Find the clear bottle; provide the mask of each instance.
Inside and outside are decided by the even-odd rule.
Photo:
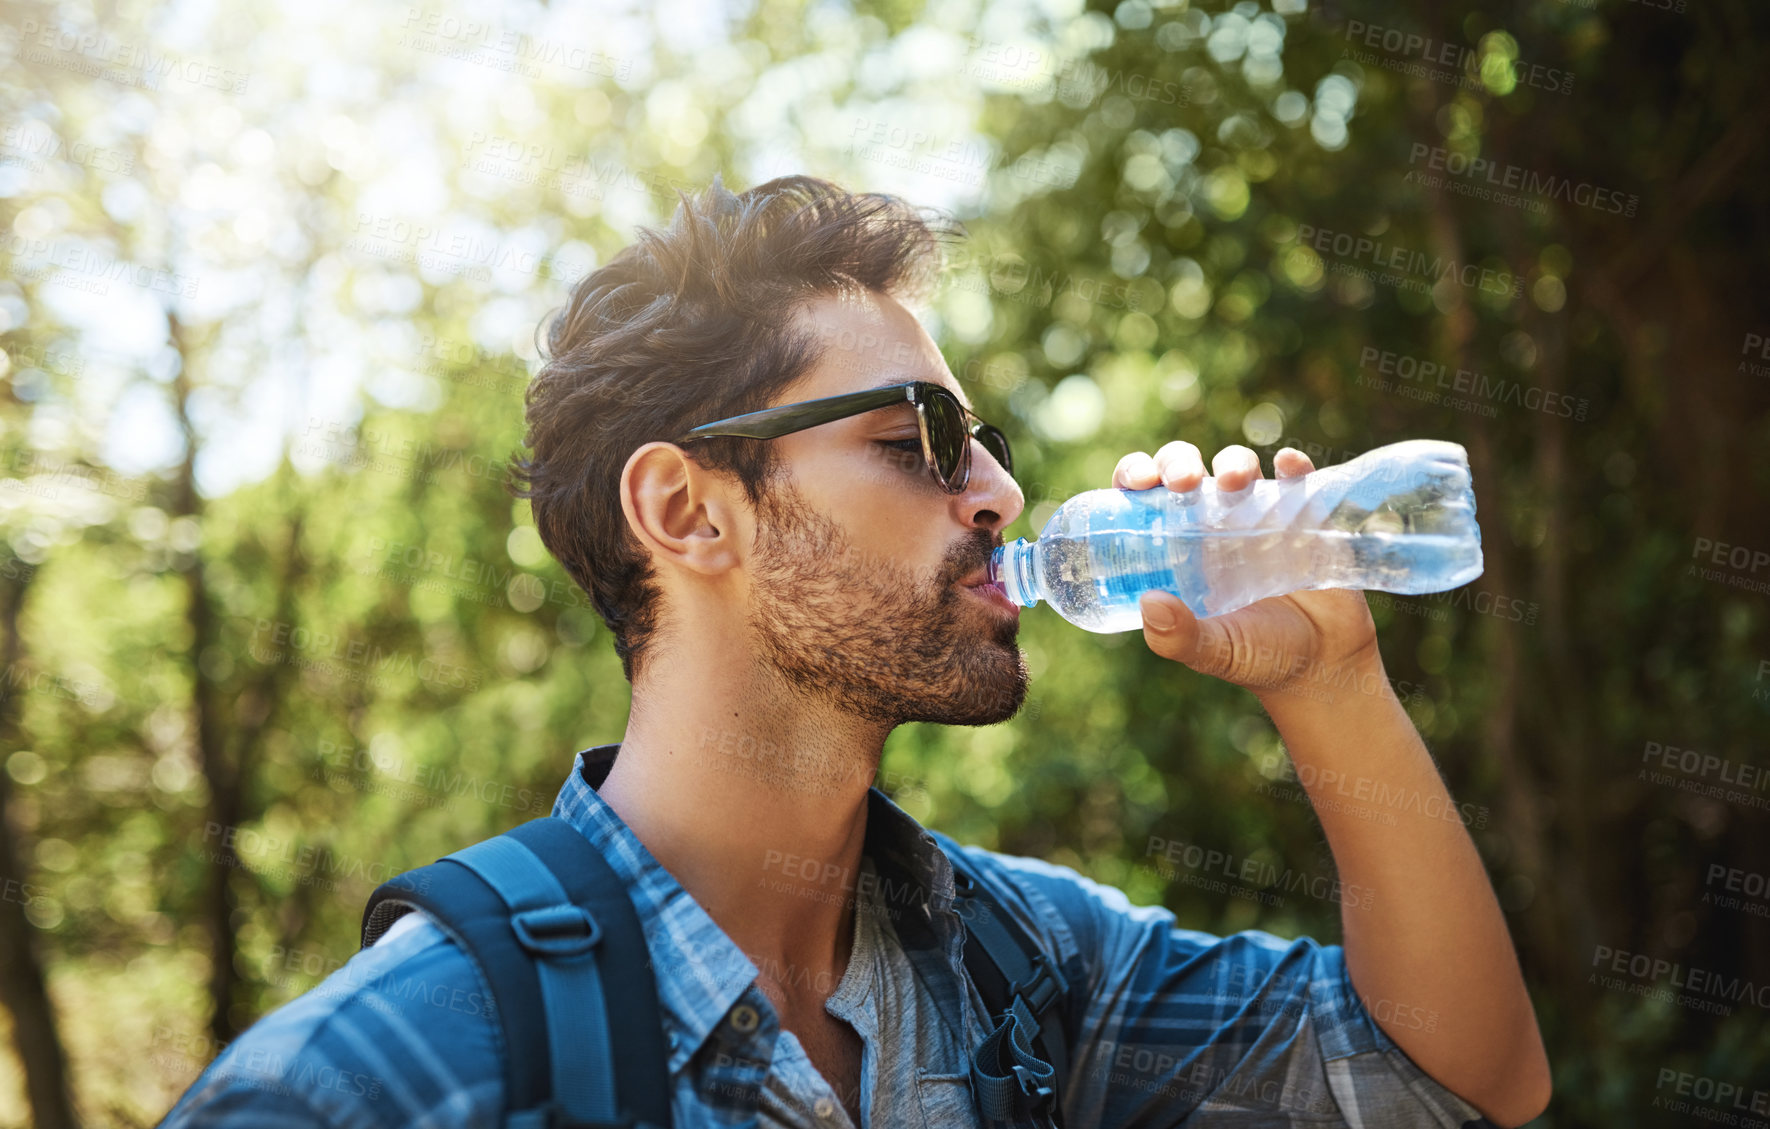
[[[1028,608],[1045,599],[1066,621],[1101,634],[1141,629],[1140,595],[1151,588],[1175,593],[1197,616],[1221,615],[1268,597],[1305,589],[1346,588],[1418,594],[1453,589],[1478,577],[1484,568],[1465,448],[1449,441],[1413,440],[1378,448],[1345,462],[1290,479],[1258,479],[1239,492],[1218,491],[1214,477],[1182,495],[1162,485],[1146,490],[1099,489],[1073,496],[1056,511],[1034,542],[1018,539],[994,550],[989,573],[1014,603]]]

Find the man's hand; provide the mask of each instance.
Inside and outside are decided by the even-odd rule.
[[[1505,922],[1477,851],[1462,823],[1431,814],[1457,810],[1408,715],[1388,689],[1366,600],[1358,590],[1312,590],[1269,598],[1227,614],[1198,619],[1171,593],[1145,593],[1142,602],[1146,639],[1152,651],[1254,691],[1277,728],[1327,836],[1343,888],[1373,891],[1369,905],[1342,903],[1344,949],[1350,976],[1362,1000],[1398,1001],[1443,1016],[1443,1024],[1429,1034],[1378,1013],[1372,1017],[1417,1065],[1496,1122],[1513,1126],[1534,1118],[1548,1104],[1551,1084],[1547,1058]],[[1155,454],[1127,454],[1114,471],[1114,487],[1145,490],[1162,482],[1178,493],[1199,488],[1204,476],[1202,457],[1193,444],[1173,441]],[[1262,474],[1256,454],[1233,445],[1218,452],[1212,463],[1219,489],[1242,490]],[[1389,799],[1386,823],[1370,820],[1365,804],[1348,805],[1329,781],[1354,781]],[[1326,700],[1285,691],[1303,688],[1310,677],[1377,689]],[[1311,472],[1313,465],[1302,453],[1286,447],[1275,455],[1275,473],[1282,480]]]
[[[1146,642],[1154,652],[1203,673],[1243,686],[1262,696],[1281,692],[1310,678],[1337,677],[1349,666],[1381,670],[1374,624],[1364,594],[1352,589],[1307,590],[1263,600],[1228,614],[1199,619],[1173,593],[1146,592],[1141,601]],[[1115,467],[1112,487],[1146,490],[1160,483],[1179,494],[1200,488],[1205,475],[1201,451],[1194,444],[1178,440],[1164,445],[1152,456],[1143,451],[1125,455]],[[1211,464],[1219,491],[1238,491],[1264,475],[1257,455],[1247,447],[1236,445],[1219,450]],[[1274,468],[1277,479],[1299,477],[1315,469],[1309,457],[1288,446],[1275,454]]]

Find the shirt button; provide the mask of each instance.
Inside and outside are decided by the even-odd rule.
[[[730,1021],[733,1028],[741,1034],[747,1034],[753,1032],[759,1026],[760,1016],[756,1009],[750,1005],[740,1004],[733,1008],[730,1014]]]
[[[833,1119],[835,1111],[835,1102],[828,1097],[819,1097],[814,1104],[814,1112],[818,1118],[826,1120]]]

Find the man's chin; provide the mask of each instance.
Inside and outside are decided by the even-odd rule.
[[[1029,680],[1023,656],[1009,638],[1006,656],[998,652],[982,677],[965,678],[963,684],[951,695],[927,701],[928,708],[909,720],[954,725],[980,726],[996,724],[1012,718],[1024,704]]]
[[[957,623],[965,625],[957,628],[962,631],[976,630],[979,638],[997,646],[1017,652],[1017,643],[1020,627],[1019,615],[1004,615],[1001,610],[980,603],[974,610],[985,622],[980,627],[972,627],[961,618]]]

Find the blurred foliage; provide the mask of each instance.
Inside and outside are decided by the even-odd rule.
[[[1545,1125],[1676,1124],[1654,1101],[1662,1069],[1760,1084],[1770,1069],[1770,1026],[1747,1004],[1726,1019],[1603,989],[1590,980],[1596,945],[1770,982],[1770,923],[1705,897],[1712,863],[1770,874],[1765,812],[1648,781],[1641,751],[1653,741],[1764,768],[1770,630],[1750,570],[1693,568],[1703,541],[1770,549],[1765,370],[1742,344],[1770,331],[1763,302],[1767,10],[1744,3],[1337,4],[816,4],[762,0],[738,11],[500,7],[471,35],[456,13],[389,5],[132,9],[6,4],[0,16],[5,281],[0,281],[0,587],[19,609],[0,718],[18,896],[43,963],[87,1124],[151,1124],[233,1032],[314,984],[355,950],[361,902],[381,879],[546,810],[575,749],[621,737],[629,699],[605,630],[504,492],[502,460],[517,447],[536,324],[571,282],[720,171],[734,187],[799,170],[949,208],[969,226],[927,320],[984,417],[1009,421],[1028,507],[1007,536],[1033,536],[1064,497],[1105,484],[1119,455],[1168,441],[1303,447],[1322,465],[1404,437],[1453,438],[1471,451],[1488,571],[1457,597],[1372,597],[1389,671],[1458,798],[1483,813],[1474,832],[1507,910],[1550,1046],[1559,1089]],[[1283,746],[1249,695],[1152,657],[1136,635],[1091,636],[1038,609],[1023,619],[1034,690],[1021,716],[991,729],[903,728],[888,741],[883,780],[914,815],[965,840],[1070,864],[1202,929],[1338,936],[1332,903],[1215,892],[1150,866],[1151,835],[1325,875],[1332,864],[1311,811],[1282,778]],[[1618,209],[1542,192],[1483,199],[1468,161],[1599,189]],[[20,1069],[0,1063],[0,1121],[27,1120]],[[1396,367],[1483,374],[1461,401]],[[1432,259],[1476,266],[1471,285],[1419,267]],[[1361,275],[1386,253],[1393,278]]]

